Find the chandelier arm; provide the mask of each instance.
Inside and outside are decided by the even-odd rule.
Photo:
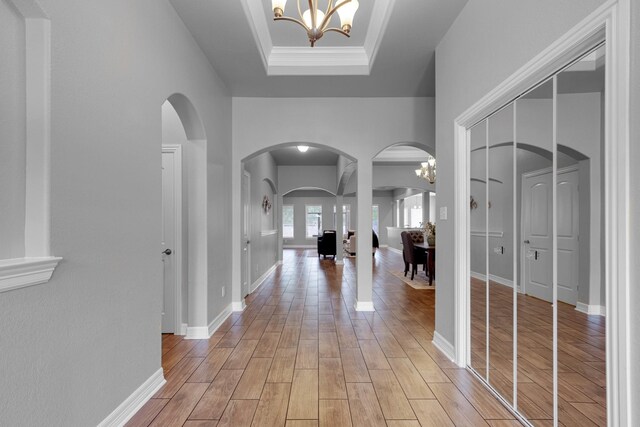
[[[323,31],[326,32],[337,32],[347,37],[351,37],[349,36],[351,35],[342,30],[337,28],[329,28]]]
[[[303,14],[301,10],[300,1],[301,0],[297,0],[297,6],[300,19],[301,20],[303,20]],[[306,24],[305,27],[306,29]]]
[[[317,3],[313,0],[308,0],[310,13],[311,15],[311,24],[312,29],[317,28],[316,24],[317,12]]]
[[[345,0],[339,4],[334,8],[331,10],[328,9],[327,13],[324,18],[321,27],[320,27],[323,32],[326,28],[329,24],[329,22],[332,16],[336,13],[338,9],[347,4],[351,2],[353,0]],[[332,0],[330,2],[331,5],[332,1]]]
[[[280,21],[280,20],[293,22],[300,25],[301,26],[307,31],[309,31],[309,28],[301,21],[297,19],[283,16],[281,17],[274,18],[274,21]]]

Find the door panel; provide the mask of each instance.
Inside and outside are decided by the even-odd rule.
[[[176,297],[175,292],[176,287],[175,254],[166,255],[164,251],[169,250],[174,251],[175,245],[176,217],[175,176],[174,159],[175,153],[171,152],[162,152],[162,226],[161,247],[163,267],[163,299],[162,322],[162,333],[175,333],[176,320],[175,301]]]
[[[241,274],[242,288],[242,296],[243,298],[249,294],[250,276],[250,247],[251,225],[250,180],[250,175],[244,171],[242,179],[242,208],[243,212],[242,233],[242,270]]]
[[[559,171],[557,179],[557,217],[558,271],[557,294],[558,300],[576,306],[578,299],[579,271],[579,244],[578,240],[579,228],[579,206],[578,171],[573,169],[568,171]]]

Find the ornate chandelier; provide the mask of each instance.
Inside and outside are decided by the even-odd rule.
[[[421,178],[426,179],[430,184],[434,184],[436,179],[436,160],[433,156],[429,155],[427,161],[421,163],[421,168],[415,170],[416,175]]]
[[[308,0],[309,8],[303,14],[300,4],[300,0],[297,0],[297,8],[300,19],[284,16],[285,7],[287,0],[272,0],[272,5],[275,21],[284,20],[294,22],[302,26],[307,33],[311,46],[314,47],[315,43],[327,32],[334,31],[349,37],[352,26],[354,16],[359,6],[358,0],[328,0],[326,11],[318,10],[318,0]],[[332,17],[337,11],[341,22],[341,28],[328,28],[330,22]]]

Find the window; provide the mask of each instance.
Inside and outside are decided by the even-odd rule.
[[[283,238],[288,239],[294,239],[294,205],[284,205],[282,209],[283,209],[282,214],[282,228]]]
[[[350,210],[350,206],[348,203],[347,205],[343,205],[343,210],[342,235],[346,235],[348,230],[350,229],[350,216],[351,218]],[[337,229],[337,227],[336,206],[334,205],[333,209],[333,213],[334,225]]]
[[[379,234],[379,205],[373,205],[372,208],[372,227],[376,234]]]
[[[408,219],[408,225],[406,222],[404,226],[408,226],[412,228],[418,228],[423,220],[422,209],[422,194],[416,194],[418,195],[411,196],[404,199],[405,212],[405,218]]]
[[[305,230],[306,238],[309,239],[320,235],[322,228],[322,206],[308,205],[304,208],[306,209],[305,222]]]

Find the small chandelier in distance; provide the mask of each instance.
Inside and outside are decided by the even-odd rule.
[[[272,0],[272,5],[275,21],[284,20],[294,22],[302,26],[307,33],[311,46],[314,47],[315,43],[327,32],[334,31],[349,37],[353,22],[354,15],[359,6],[358,0],[334,0],[328,0],[327,8],[324,12],[318,8],[318,0],[308,0],[309,8],[303,14],[300,4],[300,0],[297,0],[298,12],[300,19],[284,16],[285,7],[287,0]],[[337,11],[341,22],[341,29],[337,28],[328,28],[330,22],[332,17]]]
[[[436,160],[433,156],[429,155],[427,161],[421,163],[421,168],[414,170],[417,176],[426,180],[431,184],[434,184],[436,179]]]

